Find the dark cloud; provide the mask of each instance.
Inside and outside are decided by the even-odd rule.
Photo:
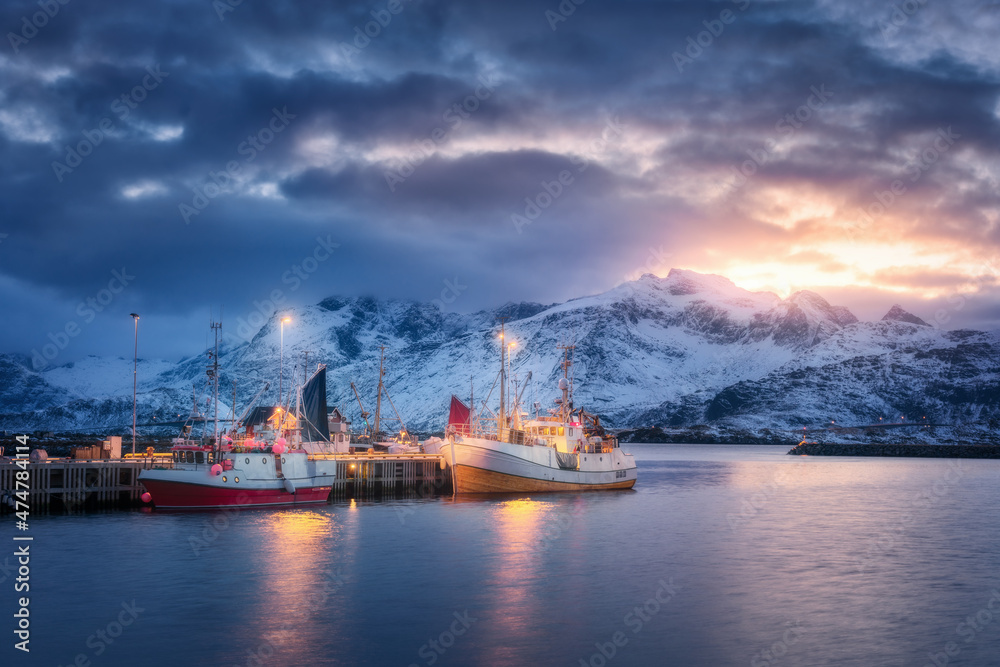
[[[996,173],[1000,60],[992,45],[998,18],[972,2],[922,7],[902,25],[886,30],[891,11],[880,2],[587,2],[559,21],[546,14],[560,5],[525,1],[476,3],[404,1],[398,14],[382,13],[387,3],[244,2],[223,13],[210,1],[68,3],[34,32],[23,27],[39,10],[36,2],[17,0],[0,7],[0,27],[19,36],[0,52],[0,267],[0,298],[16,315],[0,337],[0,350],[27,352],[73,316],[77,305],[106,286],[113,270],[135,267],[136,280],[90,325],[70,355],[106,351],[102,343],[133,307],[177,325],[205,320],[208,305],[225,303],[232,313],[246,313],[275,289],[301,304],[338,292],[431,300],[456,276],[470,287],[454,307],[469,311],[511,300],[556,301],[603,290],[640,272],[686,266],[722,274],[751,275],[747,267],[791,267],[781,283],[832,291],[826,298],[867,310],[889,309],[902,289],[921,299],[945,299],[1000,254],[1000,184]],[[283,276],[328,237],[341,246],[295,291]],[[953,323],[996,323],[996,313],[972,298]],[[176,353],[176,336],[163,332],[152,348]],[[74,167],[71,152],[88,150],[89,136],[101,138]],[[272,130],[275,112],[291,115],[279,133]],[[887,196],[898,179],[906,191]],[[947,147],[937,138],[950,127]]]

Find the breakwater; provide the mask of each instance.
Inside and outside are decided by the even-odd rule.
[[[914,444],[850,444],[809,442],[801,443],[790,450],[788,455],[833,456],[907,457],[952,458],[1000,458],[1000,444],[994,445],[936,445]]]

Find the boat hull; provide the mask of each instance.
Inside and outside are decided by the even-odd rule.
[[[457,465],[455,478],[456,492],[465,494],[488,493],[529,493],[552,492],[576,492],[623,489],[631,489],[636,482],[635,478],[606,483],[578,483],[529,478],[470,466]]]
[[[548,447],[521,445],[459,436],[440,450],[449,465],[453,465],[455,491],[460,494],[570,492],[631,489],[636,482],[637,472],[633,457],[617,449],[608,452],[586,453],[579,455],[577,467],[570,469],[560,467],[554,451]]]
[[[141,479],[142,484],[152,496],[155,506],[160,509],[203,509],[237,507],[292,506],[325,503],[329,496],[331,487],[297,488],[294,494],[287,491],[282,487],[262,488],[255,488],[249,485],[241,488],[215,486],[167,480]]]
[[[286,453],[281,456],[263,452],[227,453],[224,470],[218,475],[211,474],[212,466],[208,464],[181,464],[174,468],[143,470],[138,479],[148,491],[155,506],[162,509],[193,509],[256,506],[293,506],[325,502],[329,497],[335,477],[336,461],[311,459],[305,452]]]

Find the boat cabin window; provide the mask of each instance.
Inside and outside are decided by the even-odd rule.
[[[564,436],[565,434],[565,427],[558,427],[558,435],[560,436]]]
[[[196,463],[204,463],[204,452],[197,452],[196,451],[195,456]]]

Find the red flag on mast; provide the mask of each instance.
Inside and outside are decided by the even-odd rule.
[[[449,427],[454,426],[465,427],[465,429],[461,428],[457,430],[466,430],[470,422],[470,408],[454,395],[452,395],[451,399],[449,419],[448,423]]]

